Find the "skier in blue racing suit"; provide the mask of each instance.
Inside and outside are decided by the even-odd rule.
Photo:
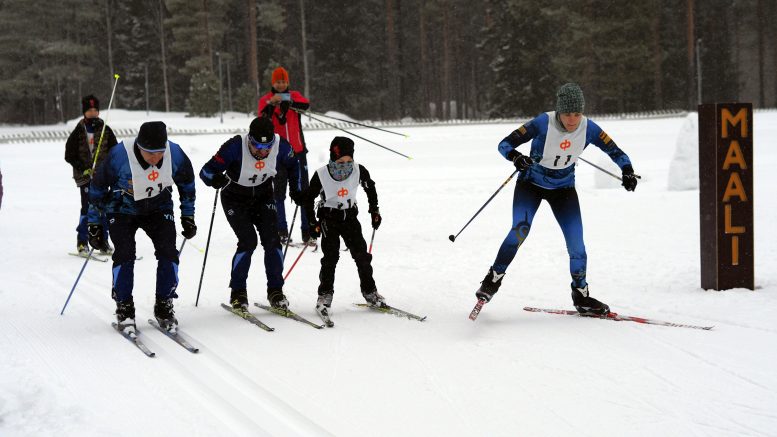
[[[529,233],[533,219],[543,199],[548,202],[565,238],[570,261],[571,286],[573,302],[578,312],[584,315],[605,315],[609,313],[609,306],[589,296],[588,284],[586,280],[587,257],[583,237],[583,228],[580,207],[574,179],[575,165],[579,156],[589,144],[594,144],[608,155],[622,170],[622,186],[629,191],[634,191],[638,181],[629,158],[598,125],[583,115],[584,105],[583,92],[577,84],[567,83],[558,90],[556,109],[539,115],[513,132],[498,144],[499,153],[506,159],[512,162],[520,172],[514,192],[512,227],[502,243],[495,260],[476,293],[477,298],[488,302],[499,289],[506,270]],[[516,150],[517,146],[531,140],[531,148],[528,156]]]

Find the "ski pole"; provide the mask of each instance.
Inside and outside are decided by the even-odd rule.
[[[605,173],[619,180],[620,181],[622,181],[622,178],[597,165],[581,157],[577,158],[588,164]],[[641,179],[641,176],[635,174],[635,178]]]
[[[516,169],[501,185],[470,219],[459,232],[455,236],[450,234],[449,239],[451,242],[455,242],[455,240],[459,235],[474,219],[493,199],[510,181],[510,180],[520,171]]]
[[[291,238],[291,234],[293,231],[297,213],[299,205],[295,205],[295,208],[292,221],[290,230],[288,233],[288,235],[285,247],[283,253],[283,261],[285,261],[286,254],[290,243]]]
[[[114,74],[115,81],[109,102],[109,104],[106,116],[101,132],[98,143],[93,160],[92,168],[92,172],[93,172],[97,162],[97,158],[99,154],[104,136],[104,134],[109,116],[111,107],[115,93],[119,77],[119,74]]]
[[[346,133],[353,136],[368,142],[391,152],[404,157],[408,159],[412,159],[412,157],[406,155],[387,147],[363,137],[344,129],[320,119],[313,116],[308,113],[294,109],[297,113],[303,114],[314,120],[316,120],[329,126],[333,127]]]
[[[408,135],[381,128],[365,124],[350,120],[335,117],[328,115],[315,112],[308,110],[307,112],[317,115],[340,121],[355,125],[369,128],[389,133],[407,138],[410,136]]]
[[[178,252],[179,259],[185,244],[187,240],[185,237]]]
[[[94,248],[91,248],[89,253],[84,263],[68,296],[61,311],[60,315],[64,315],[63,314],[70,300],[79,281],[84,271],[87,264],[92,257],[93,251],[94,253]]]
[[[376,229],[373,228],[373,230],[371,238],[369,247],[368,252],[369,253],[371,254],[372,249],[373,245],[373,243],[375,236]]]
[[[219,195],[219,189],[217,189],[215,195],[211,219],[204,257],[202,269],[196,298],[195,307],[198,306],[198,303],[203,280],[204,272],[208,254],[212,231],[215,214],[217,204],[217,200]]]
[[[307,249],[308,247],[309,246],[305,245],[293,264],[292,265],[289,270],[284,277],[284,281],[286,280],[300,259]]]

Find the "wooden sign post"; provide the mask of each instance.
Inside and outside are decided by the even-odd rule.
[[[723,290],[733,288],[754,289],[753,165],[753,118],[752,103],[717,103],[699,105],[699,152],[700,210],[701,287],[705,289]]]

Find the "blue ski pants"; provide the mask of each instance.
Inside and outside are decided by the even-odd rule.
[[[134,283],[134,265],[136,257],[136,245],[135,236],[138,229],[144,230],[151,240],[154,246],[157,261],[156,284],[156,297],[162,299],[177,298],[176,290],[178,283],[178,251],[176,247],[176,231],[174,217],[172,212],[157,212],[147,215],[112,214],[108,218],[111,239],[115,248],[112,258],[113,262],[113,298],[118,302],[122,302],[132,298]]]
[[[283,257],[277,227],[277,218],[275,202],[271,195],[255,197],[247,197],[236,195],[228,191],[223,191],[221,197],[222,205],[229,223],[238,239],[237,249],[232,261],[231,280],[229,286],[233,289],[246,289],[248,273],[251,265],[251,257],[260,240],[264,252],[264,264],[267,281],[267,291],[282,290],[284,282],[282,274],[283,266]]]
[[[547,200],[564,236],[569,256],[569,267],[573,286],[582,287],[586,285],[586,275],[587,257],[583,237],[583,228],[578,196],[575,188],[545,189],[526,181],[519,181],[516,185],[514,193],[512,226],[501,246],[493,265],[494,272],[504,273],[516,255],[518,249],[528,236],[533,220],[542,200]]]

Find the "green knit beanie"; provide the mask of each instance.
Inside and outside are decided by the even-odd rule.
[[[580,87],[575,83],[566,83],[558,90],[557,94],[556,113],[583,113],[585,103],[583,93]]]

